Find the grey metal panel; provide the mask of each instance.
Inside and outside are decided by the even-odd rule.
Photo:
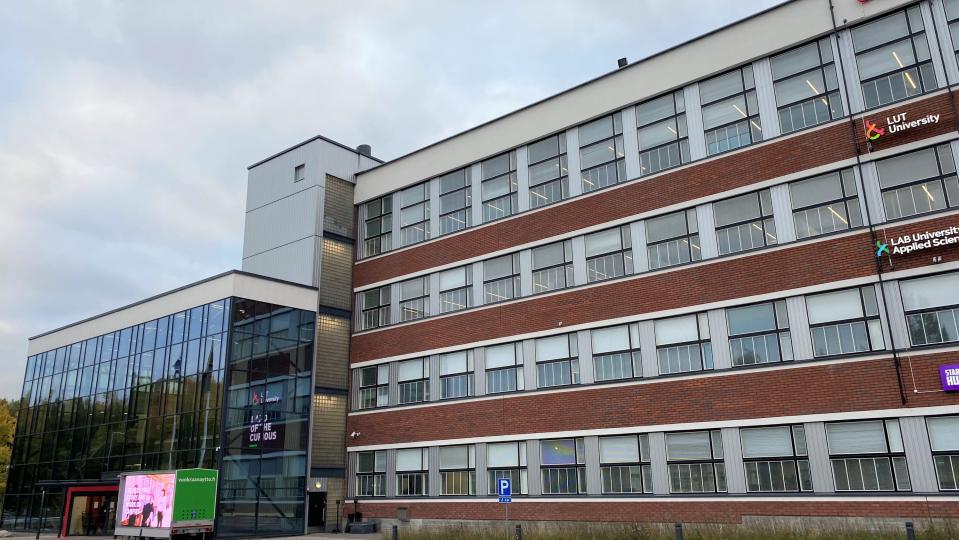
[[[849,90],[849,94],[847,97],[850,110],[853,114],[862,112],[864,108],[864,102],[852,40],[850,30],[846,29],[839,32],[839,39],[838,46],[840,54],[837,58],[841,58],[842,72],[845,76]]]
[[[700,239],[701,255],[703,259],[718,257],[718,247],[715,230],[715,223],[712,205],[708,203],[696,207],[697,220]]]
[[[899,419],[900,427],[913,492],[923,493],[939,491],[938,482],[929,439],[925,417],[908,417]]]
[[[574,281],[574,285],[585,285],[587,282],[587,271],[586,258],[585,237],[581,235],[571,238],[571,245],[573,261]]]
[[[532,253],[531,249],[528,249],[520,251],[520,292],[521,296],[530,296],[532,293]]]
[[[869,162],[862,165],[862,187],[864,196],[868,202],[870,213],[870,221],[876,225],[885,221],[884,207],[879,182],[878,174],[875,162]]]
[[[724,461],[726,471],[727,493],[746,493],[745,475],[739,430],[739,428],[722,428],[721,432],[722,438]]]
[[[578,127],[573,127],[566,131],[567,162],[568,166],[569,192],[571,197],[577,196],[582,194],[582,181],[579,146],[578,131]]]
[[[352,369],[351,388],[351,410],[359,410],[360,400],[359,396],[360,388],[360,380],[359,369]]]
[[[653,377],[659,375],[659,370],[656,351],[655,328],[654,321],[642,321],[638,323],[638,329],[640,338],[641,358],[643,377]]]
[[[439,454],[439,447],[435,446],[428,449],[429,461],[428,466],[429,474],[428,476],[429,488],[428,492],[430,496],[439,496],[441,493],[441,476],[439,468],[440,463]]]
[[[538,496],[542,494],[542,477],[540,469],[540,442],[537,440],[529,440],[526,445],[527,449],[528,488],[529,496]]]
[[[399,394],[398,383],[398,362],[391,362],[389,365],[389,405],[392,406],[398,405]]]
[[[725,310],[723,309],[715,309],[707,311],[714,366],[715,370],[727,369],[732,367]]]
[[[586,493],[589,495],[598,495],[602,494],[602,482],[599,459],[599,438],[595,436],[584,437],[586,478]]]
[[[476,494],[480,496],[488,494],[489,490],[487,468],[487,454],[486,443],[475,443],[475,462],[476,484]]]
[[[844,112],[850,110],[849,100],[846,91],[845,87],[840,77],[839,82],[839,93]],[[838,43],[838,39],[830,35],[828,38],[833,57],[835,59],[840,59],[840,49]],[[842,67],[844,71],[847,69],[846,63],[842,62]],[[837,77],[838,75],[838,62],[837,64]]]
[[[804,428],[814,493],[835,493],[831,464],[829,458],[824,422],[812,422],[804,424]]]
[[[386,497],[396,497],[396,449],[387,449],[387,469],[385,477],[386,484],[385,489]]]
[[[485,304],[485,298],[483,288],[483,280],[484,276],[483,269],[483,262],[472,263],[472,279],[473,301],[475,306],[479,306]]]
[[[642,273],[649,270],[648,254],[646,240],[646,230],[645,221],[642,220],[630,223],[630,236],[633,253],[633,259],[634,273]]]
[[[439,273],[436,272],[429,275],[429,313],[437,316],[440,312],[439,285]]]
[[[885,291],[885,299],[888,310],[890,320],[888,325],[882,325],[883,329],[884,337],[887,348],[894,346],[900,349],[904,349],[910,346],[909,330],[906,321],[899,283],[898,281],[890,281],[884,283],[883,287]],[[886,313],[880,304],[880,313],[881,317],[885,318]],[[880,294],[877,299],[882,302],[883,298]],[[892,330],[892,335],[887,335],[890,327]]]
[[[798,361],[813,359],[813,350],[811,337],[809,328],[808,317],[804,296],[786,298],[787,315],[789,320],[790,334],[793,350],[794,359]]]
[[[866,210],[865,205],[863,202],[863,195],[865,191],[862,175],[859,167],[852,168],[855,179],[857,192],[859,195],[859,211],[863,224],[868,225],[872,223],[871,219]]]
[[[481,164],[475,163],[470,167],[471,187],[471,199],[472,213],[471,222],[474,226],[483,223],[482,205],[481,176]]]
[[[956,156],[959,155],[959,140],[954,140],[949,144],[951,144],[952,154],[953,154],[954,162],[956,161]]]
[[[669,485],[667,463],[665,444],[665,434],[662,432],[654,432],[649,434],[650,459],[653,493],[659,495],[665,495],[669,494]]]
[[[777,242],[781,244],[793,241],[797,239],[791,205],[789,186],[784,184],[771,187],[770,191],[773,207],[776,230]]]
[[[440,192],[439,179],[435,178],[430,180],[428,185],[429,189],[430,207],[430,238],[435,238],[440,236],[440,206],[439,202],[440,198]]]
[[[390,321],[395,324],[401,321],[401,311],[399,306],[400,300],[400,295],[401,287],[399,282],[396,282],[389,284],[390,290]]]
[[[249,210],[280,199],[309,186],[325,187],[326,173],[351,182],[358,168],[356,153],[320,140],[315,140],[273,158],[248,170],[248,179],[246,209]],[[294,183],[294,168],[301,164],[305,166],[305,179]]]
[[[320,214],[319,195],[321,188],[313,187],[265,205],[246,213],[244,230],[243,257],[248,257],[308,237],[317,235],[317,219]]]
[[[311,286],[314,284],[316,257],[316,243],[319,237],[312,236],[244,259],[241,266],[243,271],[272,277]]]
[[[391,216],[392,220],[391,245],[392,249],[398,249],[405,246],[402,245],[403,239],[401,229],[401,199],[399,192],[392,194],[392,211]]]
[[[774,94],[770,62],[768,58],[763,58],[752,63],[762,130],[764,140],[781,135],[781,128]]]
[[[538,382],[536,374],[535,343],[533,339],[528,339],[522,341],[522,348],[524,379],[524,385],[526,390],[532,390],[538,388]]]
[[[474,370],[474,395],[481,396],[486,394],[485,363],[485,348],[481,347],[473,348]]]
[[[355,497],[355,486],[356,482],[355,478],[356,472],[357,453],[351,452],[347,454],[347,458],[346,465],[347,463],[345,492],[346,498],[351,498]]]
[[[430,392],[429,401],[439,401],[441,398],[441,388],[439,358],[439,354],[435,354],[429,356],[429,384]]]
[[[577,331],[577,339],[580,369],[580,380],[581,384],[592,384],[595,380],[592,357],[590,330]]]
[[[515,149],[517,178],[518,211],[528,210],[530,208],[529,199],[529,182],[528,159],[528,151],[526,146],[521,146]]]
[[[687,129],[690,148],[690,156],[693,161],[706,157],[706,149],[699,90],[697,82],[684,87],[684,99],[686,110]]]
[[[959,65],[957,65],[955,54],[951,54],[952,48],[952,42],[944,9],[943,0],[931,0],[931,14],[935,23],[936,35],[936,39],[939,44],[944,44],[942,49],[945,60],[945,71],[948,75],[948,84],[954,84],[959,81]],[[927,34],[933,26],[926,24]],[[927,21],[924,10],[924,24]],[[932,56],[938,56],[934,51]],[[934,46],[930,40],[930,47]],[[940,86],[942,86],[942,79],[940,79]],[[937,49],[931,48],[932,52]],[[937,70],[937,77],[940,75]]]
[[[623,139],[625,154],[625,164],[626,178],[631,179],[638,178],[641,173],[641,169],[639,157],[636,111],[633,105],[622,110]]]
[[[956,56],[952,53],[951,39],[947,38],[942,43],[950,44],[943,50],[943,55],[938,54],[940,41],[938,33],[931,30],[938,25],[938,20],[934,25],[933,18],[933,14],[930,8],[931,2],[923,2],[919,4],[924,27],[926,31],[926,37],[931,54],[932,63],[934,67],[935,75],[938,82],[938,87],[945,87],[946,77],[946,73],[942,62],[943,56]]]

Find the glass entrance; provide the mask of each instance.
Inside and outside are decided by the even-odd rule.
[[[114,533],[117,498],[117,493],[91,493],[85,494],[79,493],[73,495],[69,510],[67,532],[68,536],[110,536]]]

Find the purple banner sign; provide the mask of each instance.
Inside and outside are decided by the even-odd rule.
[[[959,364],[955,364],[951,365],[946,365],[940,366],[940,376],[943,391],[959,391]]]

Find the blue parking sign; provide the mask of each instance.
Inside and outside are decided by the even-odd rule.
[[[507,478],[501,478],[497,480],[498,484],[497,489],[498,489],[499,503],[511,503],[511,479]]]

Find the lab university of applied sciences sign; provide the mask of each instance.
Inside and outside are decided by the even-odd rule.
[[[941,116],[940,114],[929,114],[916,118],[909,118],[907,113],[903,112],[884,117],[884,125],[880,125],[883,121],[876,122],[873,120],[865,117],[862,119],[864,132],[868,141],[875,141],[883,137],[887,137],[895,134],[900,133],[931,124],[938,124]]]
[[[954,245],[959,245],[959,227],[951,226],[942,229],[922,232],[894,237],[884,242],[876,240],[876,256],[889,255],[905,255],[930,248]]]

